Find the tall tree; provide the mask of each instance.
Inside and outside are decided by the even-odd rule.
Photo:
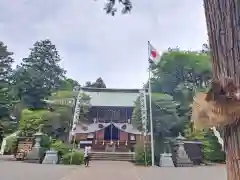
[[[6,45],[4,45],[4,43],[0,41],[0,142],[2,141],[3,137],[4,130],[3,121],[7,119],[9,119],[9,111],[11,106],[10,89],[10,78],[12,70],[12,64],[14,61],[12,57],[13,53],[8,51],[8,49]]]
[[[240,1],[220,0],[211,0],[213,1],[204,0],[205,15],[206,17],[209,41],[212,57],[213,80],[212,87],[207,94],[203,95],[199,94],[196,99],[195,102],[193,117],[202,117],[202,121],[204,120],[204,125],[214,125],[221,126],[224,132],[224,143],[226,154],[226,159],[228,180],[240,180],[240,163],[239,159],[240,149],[239,137],[240,129],[240,125],[239,121],[240,117],[239,109],[240,105],[239,103],[240,81],[239,60],[240,56],[239,31],[239,23],[240,11],[237,10],[240,6]],[[209,107],[204,111],[200,110],[200,108]]]
[[[153,69],[152,88],[153,92],[157,92],[166,93],[172,96],[174,100],[179,103],[177,110],[178,115],[181,119],[181,122],[189,123],[191,111],[190,104],[191,104],[196,91],[200,89],[206,89],[210,83],[211,79],[211,64],[210,59],[208,54],[200,52],[187,51],[183,51],[178,48],[169,48],[161,57],[161,61],[152,67]],[[185,124],[181,124],[181,128],[183,128]]]
[[[97,78],[97,79],[92,85],[93,87],[100,88],[106,88],[106,86],[102,78],[101,77]]]
[[[9,116],[10,100],[10,93],[9,95],[10,89],[10,78],[12,71],[12,64],[14,61],[12,57],[13,53],[8,51],[8,49],[6,45],[5,46],[3,42],[0,42],[0,120],[3,120],[1,119]]]
[[[152,96],[152,109],[153,117],[154,133],[162,137],[171,136],[176,134],[172,134],[173,130],[176,126],[176,125],[180,123],[179,118],[177,115],[176,111],[176,107],[177,105],[175,101],[174,102],[172,96],[166,94],[158,93],[153,93]],[[133,124],[137,129],[142,130],[141,112],[140,103],[140,99],[138,98],[135,103],[135,106],[132,117],[132,122]],[[149,112],[149,107],[147,104],[147,108]],[[149,99],[147,96],[147,101],[149,101]]]
[[[98,78],[97,78],[95,82],[91,83],[92,82],[88,81],[85,83],[85,87],[89,87],[100,88],[106,88],[106,85],[101,77],[100,77]]]
[[[47,39],[48,40],[37,41],[34,45],[34,47],[30,49],[30,54],[27,58],[23,58],[23,61],[20,67],[18,67],[15,73],[14,78],[14,85],[17,90],[17,94],[22,101],[30,108],[41,108],[45,105],[43,99],[47,97],[54,91],[60,87],[61,81],[64,77],[65,71],[60,67],[59,63],[61,59],[55,45],[53,45],[51,41]]]

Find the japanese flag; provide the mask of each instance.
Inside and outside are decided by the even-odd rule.
[[[157,63],[160,59],[160,55],[156,49],[152,46],[150,42],[148,42],[149,57],[149,63]]]

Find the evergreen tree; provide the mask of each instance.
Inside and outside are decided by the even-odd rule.
[[[14,78],[15,82],[14,82],[18,97],[30,108],[37,109],[35,108],[40,108],[44,107],[43,99],[47,97],[54,91],[59,88],[64,77],[65,71],[60,67],[59,63],[61,59],[56,49],[55,45],[52,44],[50,40],[45,40],[41,41],[37,41],[34,45],[30,52],[30,55],[26,58],[24,58],[22,63],[20,67],[16,70]]]
[[[106,85],[101,77],[100,77],[98,78],[97,78],[95,82],[86,81],[88,82],[86,82],[84,87],[100,88],[106,88]]]
[[[13,53],[8,51],[7,46],[5,46],[3,42],[0,42],[0,120],[2,120],[4,118],[9,116],[10,101],[10,97],[9,93],[10,89],[10,78],[12,70],[12,64],[14,61],[12,57]]]
[[[11,104],[9,90],[10,92],[10,78],[12,70],[12,64],[14,61],[12,57],[13,53],[8,51],[8,49],[6,45],[5,46],[3,42],[0,42],[0,142],[1,142],[3,138],[4,130],[2,123],[2,121],[8,119],[9,115],[9,112]]]

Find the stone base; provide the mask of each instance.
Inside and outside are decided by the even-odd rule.
[[[170,153],[163,153],[165,154],[161,154],[159,166],[162,167],[175,167],[173,163],[172,156],[172,154]]]
[[[176,166],[179,167],[189,167],[193,166],[193,163],[188,156],[182,143],[180,144],[179,145],[177,153],[177,159]]]
[[[178,157],[176,164],[177,167],[192,167],[193,166],[193,162],[187,157]]]
[[[58,152],[53,150],[48,150],[50,151],[46,151],[46,154],[42,163],[43,164],[58,164],[59,161]]]

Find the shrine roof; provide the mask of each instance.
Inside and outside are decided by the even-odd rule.
[[[112,124],[117,128],[122,131],[133,134],[141,134],[141,132],[135,128],[134,128],[132,124],[124,123],[93,123],[89,125],[76,125],[76,127],[74,131],[76,133],[81,133],[85,134],[88,133],[92,133],[103,129],[107,127]],[[122,127],[125,126],[124,128]]]
[[[91,102],[90,102],[92,106],[100,106],[119,107],[133,107],[136,100],[139,95],[139,89],[119,89],[99,88],[81,88],[82,91],[86,94],[90,96],[91,100]]]

